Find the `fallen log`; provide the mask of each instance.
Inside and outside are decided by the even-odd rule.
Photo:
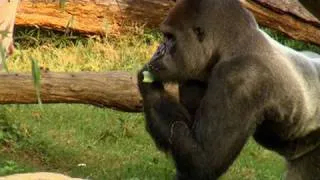
[[[97,1],[81,0],[77,0],[67,1],[63,6],[56,1],[28,0],[23,0],[17,15],[16,24],[20,26],[33,26],[59,30],[63,31],[70,30],[86,34],[105,34],[116,35],[127,29],[128,25],[135,23],[152,27],[157,27],[174,3],[169,0],[101,0]],[[298,0],[240,0],[244,6],[253,12],[260,24],[282,32],[295,39],[314,43],[320,45],[320,22],[302,7]]]
[[[113,71],[109,72],[90,72],[68,73],[44,72],[41,73],[41,86],[40,93],[41,99],[43,104],[54,103],[67,103],[88,104],[104,108],[109,108],[126,112],[141,112],[143,108],[142,99],[138,91],[135,73],[133,74],[122,71]],[[0,73],[0,104],[36,104],[38,103],[32,75],[31,74],[13,73],[9,74],[5,73]],[[167,85],[166,88],[171,95],[178,97],[177,87],[174,85]]]
[[[71,73],[58,73],[48,72],[46,73],[42,73],[41,82],[41,99],[43,103],[74,103],[89,104],[100,107],[105,107],[128,112],[138,112],[142,110],[141,98],[138,92],[135,75],[125,72],[117,72],[95,73],[91,72]],[[37,99],[31,74],[12,74],[0,73],[0,104],[33,104],[37,103]]]
[[[21,26],[35,26],[64,31],[67,29],[86,34],[119,34],[128,25],[132,25],[132,23],[137,23],[141,25],[145,24],[151,28],[160,23],[167,12],[173,5],[174,3],[167,0],[138,0],[134,1],[130,0],[102,0],[98,1],[84,0],[79,0],[67,1],[62,7],[57,0],[50,1],[34,0],[25,0],[21,2],[16,19],[16,25]]]
[[[255,16],[260,25],[274,29],[279,31],[285,34],[294,39],[309,42],[320,45],[320,25],[319,21],[315,18],[301,6],[297,4],[300,4],[295,0],[289,1],[283,0],[277,1],[271,0],[240,0],[246,8],[250,10]]]

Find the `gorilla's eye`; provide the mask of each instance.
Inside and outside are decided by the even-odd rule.
[[[164,37],[164,41],[163,43],[167,52],[171,55],[175,55],[174,54],[176,51],[176,38],[172,33],[168,32],[163,32]]]
[[[193,30],[199,41],[199,42],[203,42],[204,38],[205,38],[205,34],[202,28],[198,27],[194,27],[196,28],[193,28]]]
[[[164,43],[163,41],[162,43],[165,48],[165,51],[172,56],[175,54],[176,50],[176,38],[172,33],[168,32],[163,32],[164,39]]]

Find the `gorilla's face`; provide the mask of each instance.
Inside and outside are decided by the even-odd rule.
[[[165,21],[161,24],[160,28],[164,36],[164,42],[160,45],[148,64],[147,65],[148,70],[154,75],[156,79],[164,82],[173,81],[182,81],[188,79],[201,79],[204,75],[209,65],[210,67],[210,60],[212,56],[212,51],[213,43],[210,33],[206,32],[205,27],[201,25],[202,21],[202,12],[198,12],[197,10],[200,5],[200,1],[188,0],[180,0],[169,14]]]

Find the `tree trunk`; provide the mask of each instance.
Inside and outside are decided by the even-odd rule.
[[[33,26],[54,29],[64,31],[68,29],[86,34],[106,34],[113,35],[118,34],[122,31],[127,29],[133,23],[143,24],[149,27],[157,27],[169,10],[175,4],[169,0],[93,0],[72,0],[63,5],[59,5],[58,1],[28,0],[23,0],[18,12],[16,24],[22,26]],[[260,24],[280,31],[295,39],[314,43],[320,45],[320,22],[309,13],[299,4],[297,0],[240,0],[244,6],[253,12]]]

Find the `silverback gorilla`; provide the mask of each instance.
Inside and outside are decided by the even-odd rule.
[[[146,127],[159,149],[171,154],[175,162],[177,174],[176,178],[180,180],[212,180],[217,179],[225,172],[239,154],[250,135],[261,145],[280,154],[287,160],[288,170],[286,176],[287,180],[320,180],[320,62],[279,44],[259,29],[253,16],[242,7],[238,0],[179,0],[160,27],[165,39],[151,59],[138,74],[138,86],[143,99]],[[179,83],[179,102],[171,97],[164,88],[164,84],[172,82]],[[143,83],[143,74],[146,70],[153,74],[155,80],[151,83]]]

